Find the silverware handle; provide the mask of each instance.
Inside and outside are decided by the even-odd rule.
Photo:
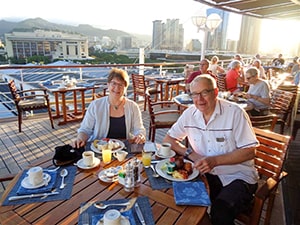
[[[10,201],[18,200],[28,198],[32,198],[35,196],[32,194],[30,195],[16,196],[12,196],[7,199]]]

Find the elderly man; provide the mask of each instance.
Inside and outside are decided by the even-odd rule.
[[[250,68],[246,71],[246,78],[248,82],[250,85],[249,89],[245,97],[248,99],[247,103],[247,107],[244,109],[246,110],[253,116],[262,115],[266,115],[269,113],[270,99],[271,98],[270,93],[270,87],[268,83],[264,80],[260,78],[259,77],[259,72],[257,68],[254,67]]]
[[[218,77],[214,74],[209,70],[208,71],[209,65],[209,60],[205,59],[204,59],[200,61],[199,67],[199,71],[196,71],[191,74],[190,75],[187,80],[186,83],[186,92],[187,92],[191,91],[189,89],[189,85],[193,80],[196,76],[203,74],[208,74],[215,78],[216,80],[217,78]]]
[[[236,215],[245,210],[249,205],[257,188],[258,175],[254,165],[253,159],[255,154],[255,148],[258,143],[250,122],[247,113],[236,104],[218,98],[218,90],[215,79],[208,75],[202,75],[196,77],[190,85],[191,94],[194,104],[184,111],[181,116],[168,132],[163,141],[171,143],[172,147],[179,155],[183,155],[190,160],[194,161],[194,165],[201,173],[206,175],[209,184],[210,192],[210,196],[212,203],[210,216],[213,225],[233,225]],[[187,137],[192,148],[187,148],[180,142]]]

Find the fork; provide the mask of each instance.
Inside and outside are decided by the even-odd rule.
[[[85,211],[82,215],[82,225],[89,225],[89,214],[86,212]]]

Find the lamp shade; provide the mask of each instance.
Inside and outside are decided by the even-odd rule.
[[[214,31],[220,24],[222,21],[221,17],[218,14],[214,13],[212,14],[211,14],[207,17],[206,22],[206,26],[210,31]]]
[[[198,29],[206,24],[206,20],[207,20],[206,16],[193,16],[192,19],[193,24],[198,27]]]

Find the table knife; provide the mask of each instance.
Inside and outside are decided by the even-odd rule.
[[[12,196],[7,199],[10,201],[11,201],[23,199],[29,198],[44,197],[48,196],[53,195],[59,194],[59,192],[47,192],[49,193],[44,193],[32,194],[26,195]]]
[[[138,217],[142,225],[146,225],[143,215],[138,204],[139,203],[135,203],[135,209]]]

